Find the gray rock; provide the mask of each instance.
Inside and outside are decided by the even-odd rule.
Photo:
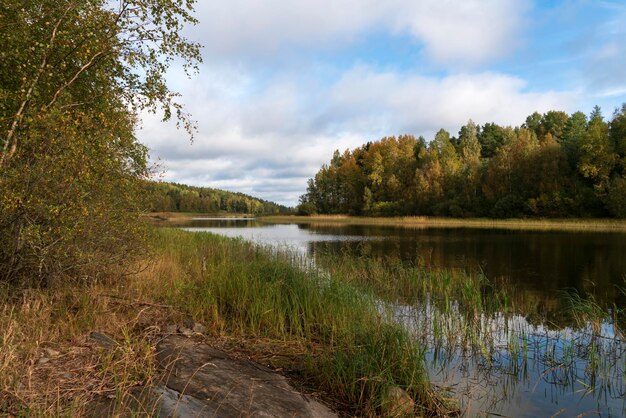
[[[164,373],[164,384],[145,393],[144,410],[148,408],[151,399],[155,416],[164,417],[194,417],[198,416],[241,417],[337,417],[328,408],[313,399],[294,390],[285,377],[255,363],[231,358],[224,352],[180,336],[171,336],[160,342],[157,348],[157,360]]]
[[[113,338],[105,334],[98,332],[94,331],[90,333],[90,339],[96,342],[97,344],[107,348],[111,348],[116,346],[119,344]]]
[[[179,330],[179,332],[183,335],[187,337],[189,337],[193,335],[193,331],[189,328],[185,327],[180,327]]]
[[[170,324],[163,326],[162,329],[161,329],[163,333],[169,334],[173,334],[177,332],[178,331],[178,327],[174,324]]]
[[[181,335],[170,335],[160,342],[157,347],[157,361],[163,377],[156,386],[132,388],[128,404],[120,405],[113,400],[100,396],[87,407],[86,416],[101,418],[116,416],[143,416],[168,418],[207,417],[222,417],[226,418],[253,417],[263,418],[270,417],[331,418],[338,417],[325,406],[310,397],[297,392],[288,382],[286,378],[256,363],[232,358],[226,353]]]

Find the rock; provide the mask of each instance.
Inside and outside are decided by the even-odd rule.
[[[392,386],[387,391],[385,404],[383,405],[384,415],[390,417],[407,417],[414,416],[414,409],[415,405],[413,400],[406,391],[396,386]]]
[[[91,339],[97,343],[97,344],[107,348],[111,348],[116,346],[119,344],[113,338],[105,334],[98,332],[95,331],[90,333],[90,339]]]
[[[162,377],[155,386],[132,388],[128,402],[122,405],[116,400],[100,396],[88,405],[86,415],[92,417],[128,416],[177,417],[222,417],[226,418],[245,417],[259,417],[337,418],[337,416],[325,406],[308,396],[300,393],[291,386],[285,377],[253,362],[232,358],[227,353],[213,348],[204,343],[177,334],[165,337],[157,346],[157,362]]]
[[[204,334],[207,332],[207,328],[203,325],[199,323],[195,322],[197,323],[194,323],[192,328],[193,332],[197,333]]]
[[[181,334],[187,337],[189,337],[193,335],[193,331],[189,328],[185,327],[181,327],[178,329]]]
[[[145,405],[153,405],[153,409],[159,417],[177,416],[182,417],[210,416],[231,417],[281,417],[324,418],[337,417],[328,408],[311,398],[298,392],[290,385],[285,377],[253,362],[231,358],[224,352],[193,340],[174,335],[166,338],[157,345],[157,361],[163,371],[164,381],[162,385],[148,390],[142,389],[143,396],[141,402]]]
[[[48,363],[50,360],[51,359],[44,357],[42,357],[38,359],[38,364],[41,365]]]

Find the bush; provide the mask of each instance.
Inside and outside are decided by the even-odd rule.
[[[185,67],[193,66],[199,58],[199,46],[189,42],[179,34],[185,24],[196,23],[189,13],[193,1],[181,5],[175,0],[144,1],[128,0],[116,7],[106,0],[40,1],[4,0],[0,8],[0,44],[3,50],[0,65],[0,233],[0,284],[48,285],[53,278],[98,278],[114,265],[127,266],[140,247],[143,233],[139,220],[141,195],[136,185],[147,176],[147,151],[134,137],[138,111],[163,109],[167,120],[174,111],[185,127],[190,128],[189,122],[164,81],[168,63],[179,57]],[[152,22],[144,26],[138,22]]]
[[[491,210],[491,216],[498,218],[510,218],[522,216],[524,211],[524,202],[518,195],[510,194],[498,200]]]
[[[0,196],[0,282],[29,285],[48,285],[53,278],[98,278],[109,272],[113,266],[127,266],[142,247],[143,227],[139,219],[141,204],[138,180],[147,175],[145,147],[137,143],[132,134],[133,125],[124,112],[109,120],[76,113],[55,113],[31,125],[28,132],[21,137],[22,148],[6,165],[0,183],[3,192]]]
[[[310,216],[315,215],[317,214],[317,210],[316,205],[311,202],[305,202],[298,205],[297,210],[297,215],[300,216]]]

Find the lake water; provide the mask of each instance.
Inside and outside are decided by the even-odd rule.
[[[488,359],[468,353],[454,341],[437,341],[427,332],[418,333],[428,349],[426,353],[431,381],[459,400],[465,415],[506,416],[574,416],[580,414],[599,416],[626,416],[626,389],[624,385],[626,365],[626,346],[607,322],[597,336],[558,322],[560,305],[556,302],[561,291],[574,289],[583,294],[592,294],[599,305],[624,307],[626,303],[626,295],[617,289],[626,286],[626,234],[607,232],[572,232],[439,228],[414,229],[384,226],[297,224],[273,224],[252,220],[212,220],[194,220],[184,229],[196,232],[210,232],[294,251],[314,262],[318,254],[339,253],[362,257],[376,257],[436,268],[463,268],[483,272],[489,279],[505,279],[519,290],[522,297],[538,299],[541,311],[551,320],[550,326],[529,322],[530,312],[481,320],[482,327],[499,330],[490,334],[497,346]],[[432,309],[426,302],[412,306],[397,306],[397,318],[410,329],[422,330],[431,327],[434,320]],[[518,330],[524,341],[525,357],[509,351],[512,333],[508,330]],[[599,374],[588,367],[593,355],[606,364]]]

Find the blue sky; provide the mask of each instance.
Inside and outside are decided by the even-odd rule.
[[[160,162],[166,180],[239,191],[293,206],[306,187],[306,180],[331,158],[334,149],[353,148],[386,135],[415,134],[431,139],[435,131],[443,127],[455,134],[469,118],[480,124],[491,122],[513,126],[521,124],[529,113],[554,109],[589,113],[595,104],[600,105],[606,118],[626,100],[626,1],[434,0],[233,0],[220,2],[211,0],[196,4],[197,26],[186,29],[188,37],[203,44],[203,62],[199,74],[187,79],[179,68],[172,68],[168,77],[172,88],[181,92],[182,100],[199,125],[193,144],[171,124],[162,124],[155,115],[143,115],[143,129],[138,133],[140,140],[150,147],[153,160]]]

